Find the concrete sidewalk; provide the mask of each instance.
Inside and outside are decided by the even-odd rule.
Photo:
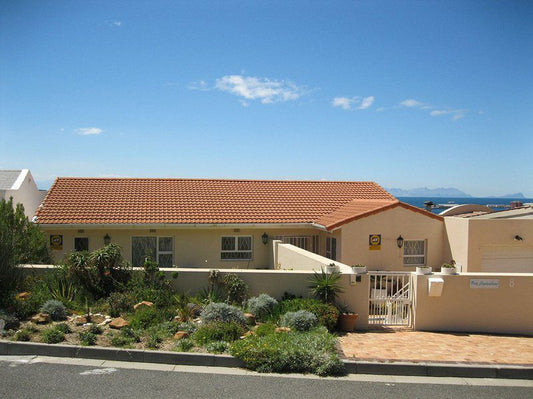
[[[348,333],[338,338],[342,356],[348,360],[378,362],[442,363],[468,365],[507,365],[533,367],[533,337],[480,334],[460,333],[443,333],[415,331],[390,328],[384,328],[363,332]]]

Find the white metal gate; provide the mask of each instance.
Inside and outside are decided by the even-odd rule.
[[[411,327],[412,323],[412,306],[411,273],[401,272],[369,272],[370,281],[369,296],[369,325],[399,326],[406,326]]]

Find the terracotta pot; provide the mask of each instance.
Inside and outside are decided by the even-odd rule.
[[[356,320],[358,316],[358,314],[352,313],[343,313],[339,315],[339,317],[338,322],[340,330],[346,332],[351,332],[355,330],[356,322]]]

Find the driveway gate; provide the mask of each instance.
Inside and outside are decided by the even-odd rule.
[[[412,292],[411,273],[407,272],[369,272],[370,281],[369,298],[369,325],[400,326],[412,327]]]

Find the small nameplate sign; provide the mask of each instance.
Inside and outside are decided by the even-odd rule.
[[[470,279],[470,288],[473,289],[495,289],[499,288],[499,279]]]

